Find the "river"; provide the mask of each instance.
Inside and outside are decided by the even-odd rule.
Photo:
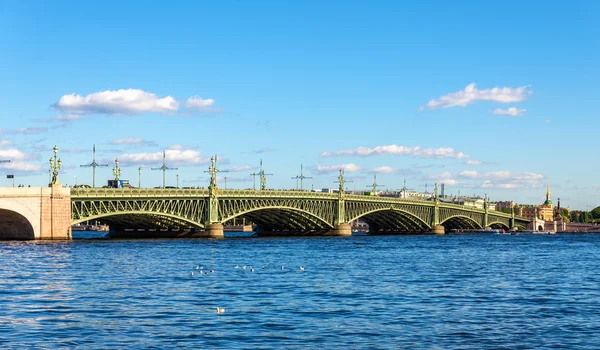
[[[367,236],[347,237],[126,240],[85,239],[66,242],[0,242],[0,348],[209,348],[222,349],[245,348],[390,348],[452,348],[471,349],[494,348],[597,348],[600,341],[600,235],[557,235]]]

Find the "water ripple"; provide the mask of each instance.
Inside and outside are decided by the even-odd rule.
[[[69,242],[0,242],[0,347],[5,348],[219,348],[443,348],[479,349],[484,348],[598,348],[600,317],[600,261],[599,257],[600,235],[491,236],[409,236],[242,239],[208,240],[85,240]],[[217,307],[225,308],[225,313],[216,313]]]

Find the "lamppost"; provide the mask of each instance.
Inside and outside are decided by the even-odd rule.
[[[77,176],[74,176],[75,181],[75,185],[73,186],[77,187]]]
[[[138,188],[141,188],[141,175],[142,169],[140,166],[138,169]]]
[[[176,187],[179,188],[179,175],[177,172],[176,177]]]
[[[51,184],[54,185],[60,185],[58,174],[59,176],[59,174],[58,170],[61,169],[62,161],[57,156],[58,151],[58,147],[55,145],[53,149],[54,153],[54,157],[51,157],[49,160],[50,166],[50,170],[52,170],[52,175]]]

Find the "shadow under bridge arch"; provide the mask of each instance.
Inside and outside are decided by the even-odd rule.
[[[505,223],[501,222],[491,222],[493,223],[489,223],[488,226],[493,229],[500,229],[509,230],[509,226]]]
[[[267,207],[257,208],[241,212],[223,219],[223,224],[235,219],[244,219],[256,225],[256,229],[259,234],[306,235],[315,234],[320,234],[328,232],[333,228],[332,224],[317,216],[309,212],[297,208],[281,206],[273,206]]]
[[[173,214],[142,211],[128,211],[130,212],[112,213],[105,213],[77,219],[72,221],[72,225],[88,221],[96,221],[109,225],[111,230],[140,229],[148,230],[153,229],[203,229],[205,225]]]
[[[35,239],[35,235],[33,226],[26,217],[14,211],[6,209],[0,209],[0,240],[31,240]]]
[[[450,217],[440,223],[446,230],[446,231],[454,229],[481,229],[483,228],[480,223],[477,222],[473,219],[466,216],[457,215]]]
[[[360,215],[350,221],[359,220],[363,221],[369,225],[369,233],[375,234],[379,233],[383,234],[388,233],[419,233],[428,232],[431,228],[429,224],[413,214],[399,209],[384,208],[382,209],[376,209]]]

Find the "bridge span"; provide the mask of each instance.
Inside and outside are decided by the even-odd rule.
[[[511,228],[520,227],[524,229],[529,220],[505,213],[442,203],[438,200],[430,201],[346,194],[342,191],[338,193],[326,193],[295,191],[255,190],[227,190],[209,188],[205,189],[72,189],[71,194],[71,216],[73,224],[96,220],[108,224],[115,235],[136,236],[168,235],[201,237],[223,237],[223,225],[235,219],[244,219],[256,224],[258,235],[351,235],[351,222],[359,219],[367,223],[371,234],[396,233],[427,233],[442,234],[449,229]]]

